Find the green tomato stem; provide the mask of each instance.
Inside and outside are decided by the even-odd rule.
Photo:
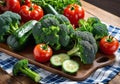
[[[48,50],[48,44],[46,44],[42,46],[43,51],[44,50]]]
[[[110,35],[109,37],[108,35],[107,42],[112,42],[112,41],[114,37]]]

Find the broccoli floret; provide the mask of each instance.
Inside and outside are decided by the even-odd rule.
[[[46,28],[50,26],[58,26],[60,24],[58,20],[56,19],[58,18],[50,17],[46,17],[48,18],[43,18],[45,19],[41,20],[40,21],[42,25],[42,27],[46,27]]]
[[[68,23],[66,19],[65,21],[66,16],[65,18],[63,15],[64,19],[63,21],[61,18],[61,20],[57,18],[58,16],[50,14],[48,15],[46,17],[46,15],[34,26],[33,31],[33,35],[37,44],[40,43],[46,43],[51,46],[54,50],[58,50],[64,47],[68,46],[72,32],[74,31],[73,27],[69,22],[68,20]],[[49,16],[51,17],[48,17]]]
[[[96,40],[99,40],[104,36],[108,35],[108,30],[106,25],[100,21],[100,19],[96,17],[90,17],[86,20],[88,21],[81,19],[79,21],[79,28],[76,30],[85,31],[91,32]]]
[[[96,40],[99,40],[105,36],[107,36],[109,33],[106,25],[102,23],[96,23],[94,24],[93,25],[93,32],[92,32]]]
[[[57,50],[62,46],[59,44],[59,37],[58,32],[60,31],[59,27],[55,26],[50,26],[46,28],[44,26],[43,28],[40,22],[39,22],[37,23],[36,23],[34,27],[32,33],[33,31],[33,35],[35,40],[37,44],[40,43],[46,43],[53,47],[56,51]]]
[[[60,44],[64,47],[65,47],[69,44],[70,38],[69,33],[68,35],[69,31],[69,28],[66,27],[68,26],[64,24],[60,24],[59,26],[60,30],[58,34],[59,34],[59,38]]]
[[[69,26],[70,22],[69,20],[66,16],[59,14],[57,15],[56,16],[56,17],[60,23],[61,24],[68,24]]]
[[[19,23],[20,25],[21,16],[16,13],[14,13],[10,11],[8,11],[4,12],[4,13],[0,15],[0,24],[1,22],[0,27],[0,42],[4,42],[5,40],[5,38],[3,38],[7,35],[11,34],[18,29]]]
[[[87,23],[89,23],[89,25],[93,26],[93,24],[98,23],[100,23],[101,22],[99,18],[95,17],[90,17],[87,19]]]
[[[77,30],[84,31],[92,32],[93,28],[92,27],[86,20],[82,19],[79,20],[79,26],[81,27],[77,28]]]
[[[93,63],[93,61],[95,58],[95,56],[97,52],[98,48],[96,42],[96,41],[93,36],[90,32],[85,31],[81,32],[83,31],[75,31],[74,36],[73,34],[73,38],[75,42],[75,43],[73,48],[67,52],[68,55],[73,56],[79,56],[81,60],[84,64],[89,64]]]

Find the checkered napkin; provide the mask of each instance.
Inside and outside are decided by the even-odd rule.
[[[115,51],[116,59],[115,63],[105,67],[97,69],[96,71],[89,76],[86,80],[82,81],[73,81],[64,77],[62,77],[56,74],[54,74],[43,69],[34,65],[30,64],[29,65],[30,68],[38,73],[39,73],[42,78],[39,82],[43,84],[93,84],[94,82],[94,84],[98,83],[96,84],[101,83],[99,84],[104,83],[104,84],[107,83],[120,72],[120,46],[119,49],[117,51],[116,53]],[[2,52],[0,52],[0,67],[1,67],[6,71],[9,73],[13,72],[12,71],[13,66],[18,60],[18,59],[8,55]],[[109,34],[111,35],[118,39],[120,43],[120,28],[118,28],[110,25],[108,26]]]

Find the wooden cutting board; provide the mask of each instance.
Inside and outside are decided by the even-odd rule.
[[[33,53],[33,46],[29,46],[29,48],[27,48],[21,52],[14,52],[11,50],[10,49],[6,44],[2,43],[0,43],[0,51],[4,52],[5,53],[10,55],[19,59],[23,59],[25,58],[29,60],[29,62],[40,67],[41,68],[42,68],[53,73],[58,74],[64,77],[69,78],[69,79],[78,81],[83,80],[90,76],[90,74],[94,72],[96,69],[112,64],[115,60],[115,55],[111,55],[107,56],[99,52],[96,54],[96,58],[93,63],[94,64],[86,64],[86,65],[81,63],[80,61],[80,68],[78,72],[76,74],[72,75],[68,74],[63,72],[61,68],[56,68],[51,66],[53,65],[49,64],[51,63],[49,62],[43,64],[38,62],[34,60]]]

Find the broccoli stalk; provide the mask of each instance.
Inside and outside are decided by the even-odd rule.
[[[71,56],[75,55],[80,56],[81,52],[78,51],[82,51],[80,49],[80,47],[76,41],[74,45],[74,46],[71,50],[67,51],[67,53],[70,57]]]
[[[41,79],[40,75],[28,68],[28,60],[24,59],[19,61],[13,66],[13,75],[17,76],[19,72],[20,73],[25,74],[26,75],[32,79],[36,82],[39,82],[40,78]]]
[[[10,26],[10,30],[8,32],[11,34],[19,28],[18,23],[11,23]]]
[[[105,36],[107,36],[109,33],[106,25],[102,23],[96,23],[94,24],[93,25],[93,32],[92,32],[96,40],[98,41]]]

